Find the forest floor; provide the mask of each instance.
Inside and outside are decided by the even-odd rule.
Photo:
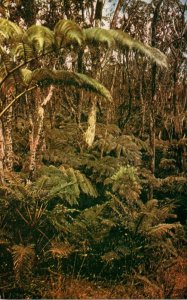
[[[48,280],[44,279],[43,287],[41,290],[42,298],[63,299],[186,299],[187,295],[187,261],[185,258],[181,258],[165,272],[158,274],[157,282],[149,280],[147,277],[139,276],[139,282],[131,280],[130,282],[123,283],[122,281],[115,284],[111,282],[104,281],[90,281],[86,279],[76,278],[67,278],[62,275],[54,274]]]

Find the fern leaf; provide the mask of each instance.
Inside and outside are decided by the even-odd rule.
[[[94,45],[101,44],[105,45],[109,48],[114,48],[116,44],[114,37],[111,34],[111,32],[112,31],[101,28],[89,28],[83,30],[86,43],[87,43],[90,45]]]
[[[12,248],[12,252],[14,268],[16,278],[19,282],[20,280],[23,275],[25,276],[30,274],[34,262],[35,254],[34,245],[29,245],[25,246],[21,245],[14,245]]]
[[[179,223],[169,224],[164,223],[162,224],[163,223],[159,224],[150,228],[148,234],[149,232],[149,235],[160,237],[170,232],[171,230],[175,229],[175,230],[182,227],[183,226]]]
[[[40,25],[31,25],[33,26],[29,27],[23,36],[23,42],[33,47],[34,50],[39,53],[44,53],[53,47],[51,46],[54,45],[54,33],[48,28],[44,26]]]
[[[23,30],[16,24],[6,19],[2,18],[0,18],[0,40],[1,44],[4,40],[12,40],[19,37],[19,36],[23,34]]]
[[[120,30],[111,30],[96,28],[90,28],[84,30],[85,39],[87,43],[103,44],[110,48],[115,48],[119,49],[123,51],[127,48],[129,49],[136,50],[152,59],[153,61],[162,67],[167,67],[167,60],[165,55],[158,49],[148,46],[137,40],[132,38],[126,33]]]
[[[148,46],[137,40],[132,38],[126,33],[122,31],[118,30],[110,30],[111,34],[114,38],[116,42],[117,46],[123,50],[127,47],[130,49],[137,50],[143,54],[151,58],[154,62],[163,67],[167,67],[167,60],[165,55],[158,49]]]
[[[60,20],[56,25],[54,29],[55,39],[55,43],[57,47],[57,48],[61,48],[61,47],[66,45],[70,43],[75,43],[79,45],[81,45],[84,39],[84,36],[82,31],[78,24],[77,25],[74,21],[68,20]]]
[[[80,73],[76,73],[70,72],[63,70],[55,71],[44,68],[41,69],[38,69],[32,72],[32,74],[28,72],[26,73],[24,70],[26,76],[24,79],[26,84],[31,84],[31,83],[35,84],[37,83],[42,86],[47,86],[53,84],[67,86],[71,86],[86,90],[92,92],[96,93],[102,96],[108,100],[112,102],[112,98],[109,91],[101,84],[96,80],[86,75]]]
[[[50,253],[51,253],[54,258],[66,258],[73,252],[74,248],[74,247],[69,244],[60,242],[58,241],[52,241],[51,244],[51,248],[47,251]]]
[[[33,48],[31,44],[27,42],[23,42],[23,40],[21,41],[16,45],[15,44],[15,48],[13,48],[13,54],[16,60],[18,57],[18,59],[22,59],[26,62],[33,58],[34,58],[35,54],[34,53]]]

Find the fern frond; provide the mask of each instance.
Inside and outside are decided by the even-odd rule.
[[[84,39],[83,31],[82,30],[79,26],[78,24],[71,20],[60,20],[56,25],[54,29],[55,39],[55,43],[57,47],[58,48],[62,48],[60,47],[65,46],[71,43],[72,44],[76,44],[81,45]]]
[[[86,43],[88,43],[88,45],[95,45],[102,44],[108,47],[109,48],[114,48],[116,44],[116,42],[114,38],[111,34],[111,30],[107,30],[102,28],[88,28],[83,30]]]
[[[118,30],[110,30],[111,34],[114,38],[116,42],[117,46],[123,50],[127,47],[130,49],[136,50],[145,55],[151,58],[154,62],[163,67],[167,67],[167,60],[165,55],[158,49],[148,46],[137,40],[132,38],[126,33],[122,31]]]
[[[60,167],[60,169],[66,177],[67,176],[68,176],[72,178],[77,184],[82,192],[86,194],[91,196],[92,197],[98,197],[97,192],[96,190],[86,176],[83,174],[78,170],[74,170],[73,168],[65,169],[64,167]]]
[[[16,24],[6,19],[2,18],[0,18],[0,41],[1,43],[6,40],[12,40],[16,38],[17,38],[23,34],[23,30]]]
[[[33,26],[29,27],[23,36],[23,42],[31,47],[38,53],[45,53],[49,50],[51,49],[54,44],[54,33],[48,28],[44,26],[40,25],[31,25]]]
[[[12,253],[14,268],[16,278],[19,282],[21,278],[23,276],[28,276],[31,272],[34,261],[35,255],[34,245],[29,245],[25,246],[21,245],[14,245],[12,248]]]
[[[27,43],[22,40],[22,42],[21,40],[18,44],[17,43],[13,49],[13,55],[16,59],[19,58],[17,59],[22,59],[26,62],[27,62],[31,59],[34,58],[35,54],[33,50],[33,48],[31,44],[27,42]]]
[[[84,30],[85,39],[87,43],[103,44],[110,48],[115,48],[119,49],[123,51],[128,48],[129,49],[136,50],[150,58],[156,63],[162,67],[166,67],[168,66],[166,56],[158,49],[148,46],[137,40],[130,37],[130,35],[120,30],[111,30],[96,28],[90,28]]]
[[[44,183],[42,189],[48,191],[48,198],[52,199],[55,197],[59,197],[70,205],[77,205],[81,192],[92,197],[97,197],[97,191],[86,176],[79,171],[72,168],[66,168],[62,167],[58,168],[51,166],[49,167],[44,167],[42,170],[43,176],[36,182],[37,186],[40,185],[41,179]],[[45,181],[43,181],[43,177],[45,177]]]
[[[49,250],[48,249],[49,254],[50,252],[54,258],[66,258],[73,252],[74,248],[74,247],[67,243],[63,243],[58,241],[52,241],[51,244],[51,246]]]
[[[96,80],[86,75],[80,73],[76,73],[70,72],[63,70],[55,71],[44,68],[40,69],[37,69],[31,73],[27,72],[26,78],[25,79],[25,83],[29,84],[33,83],[34,84],[38,83],[41,86],[47,86],[53,84],[65,86],[71,86],[86,90],[87,91],[96,93],[110,101],[112,101],[112,98],[110,92],[101,84]]]
[[[137,172],[135,168],[130,166],[125,166],[127,167],[120,167],[120,169],[111,177],[106,179],[103,183],[107,185],[110,184],[112,185],[112,190],[115,194],[117,192],[127,200],[131,201],[135,201],[139,199],[140,191],[141,193],[141,188],[137,174]]]
[[[111,134],[97,140],[96,141],[93,146],[94,148],[98,149],[103,152],[102,153],[106,155],[115,154],[118,158],[123,157],[127,165],[128,164],[132,164],[136,166],[140,164],[141,160],[141,147],[134,138],[133,136],[127,135],[121,135],[117,137]]]
[[[163,223],[159,224],[150,228],[148,232],[149,235],[157,237],[161,237],[166,234],[169,233],[170,233],[171,230],[175,230],[183,227],[182,226],[180,223],[168,224],[165,223],[161,224]]]

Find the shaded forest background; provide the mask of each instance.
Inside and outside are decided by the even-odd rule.
[[[74,0],[29,0],[9,0],[0,2],[0,227],[0,297],[8,298],[186,298],[186,243],[187,151],[187,121],[186,42],[187,38],[186,15],[187,4],[177,0],[130,1]]]

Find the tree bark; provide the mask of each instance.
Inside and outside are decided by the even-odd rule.
[[[115,9],[112,21],[111,22],[110,26],[111,30],[112,28],[116,28],[117,20],[118,16],[122,6],[123,6],[123,4],[124,0],[118,0],[118,2]]]
[[[91,147],[94,141],[95,136],[96,122],[97,103],[97,100],[95,96],[92,101],[92,105],[88,118],[88,127],[84,135],[85,137],[85,141],[88,146]]]
[[[155,63],[154,63],[152,67],[152,73],[151,71],[152,76],[151,83],[151,101],[149,101],[149,111],[150,109],[149,123],[150,127],[149,128],[149,139],[151,151],[150,165],[150,169],[153,175],[155,172],[155,129],[156,131],[155,124],[155,111],[157,98],[157,94],[156,90],[157,86],[156,85],[157,67]],[[153,13],[152,27],[152,31],[151,42],[152,47],[156,47],[157,43],[156,37],[157,31],[157,24],[159,15],[160,7],[162,3],[164,0],[159,0],[161,1],[158,1]],[[151,199],[153,198],[153,187],[151,183],[150,185],[148,198]]]
[[[3,127],[1,119],[0,122],[0,184],[4,184],[4,159],[5,155],[4,150],[4,140]]]
[[[30,127],[30,133],[29,138],[30,148],[29,167],[29,179],[33,178],[36,167],[36,157],[38,148],[41,140],[43,130],[45,111],[45,109],[44,109],[47,104],[51,99],[53,95],[54,86],[50,86],[48,94],[44,99],[42,103],[36,103],[38,104],[37,111],[37,116],[36,121],[32,120],[34,119],[31,113],[29,117]],[[41,97],[40,93],[41,92],[37,91],[38,97],[37,101],[41,101],[40,97]]]
[[[12,170],[13,164],[13,150],[12,133],[12,107],[10,107],[6,113],[3,118],[4,139],[5,153],[5,168],[8,170]]]
[[[102,18],[102,14],[104,2],[103,0],[97,0],[95,12],[95,25],[96,27],[100,27]]]

